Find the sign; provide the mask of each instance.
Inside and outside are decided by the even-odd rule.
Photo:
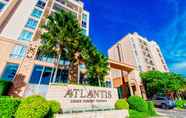
[[[54,100],[59,101],[64,112],[75,111],[89,110],[104,109],[113,109],[114,107],[114,105],[118,98],[117,90],[113,88],[94,87],[90,86],[69,85],[68,85],[50,85],[48,89],[48,92],[46,98],[49,100]]]

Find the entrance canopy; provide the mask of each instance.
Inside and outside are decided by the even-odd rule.
[[[109,59],[109,62],[110,68],[116,69],[128,72],[128,73],[134,70],[135,68],[135,66],[124,63],[119,62],[114,60]]]

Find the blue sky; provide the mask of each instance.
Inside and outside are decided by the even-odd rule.
[[[186,0],[84,0],[85,4],[85,8],[90,12],[90,35],[93,41],[96,45],[98,49],[100,49],[103,53],[107,54],[107,49],[120,39],[125,35],[131,32],[137,32],[141,35],[148,38],[148,39],[157,41],[163,53],[170,70],[178,73],[186,75]]]

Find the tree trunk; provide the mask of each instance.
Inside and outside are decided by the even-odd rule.
[[[101,87],[101,84],[99,76],[97,76],[98,80],[99,87]]]
[[[78,59],[78,64],[77,65],[78,67],[77,72],[78,70],[77,75],[78,73],[77,78],[77,83],[80,84],[80,64]]]
[[[69,66],[68,77],[68,79],[70,84],[77,84],[77,64],[73,63],[72,61]]]
[[[60,52],[57,59],[57,63],[56,68],[55,70],[53,79],[53,83],[55,83],[56,79],[59,66],[60,58],[61,58],[61,54]]]

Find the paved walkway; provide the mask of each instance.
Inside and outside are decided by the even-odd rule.
[[[128,114],[128,111],[126,110],[113,110],[111,111],[104,111],[88,112],[77,113],[67,114],[56,114],[56,118],[127,118]]]
[[[186,110],[179,110],[173,109],[169,110],[161,109],[157,109],[157,110],[160,114],[160,116],[158,117],[155,118],[186,118]]]

